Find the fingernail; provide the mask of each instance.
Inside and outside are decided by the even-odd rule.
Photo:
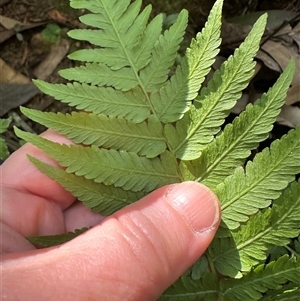
[[[168,201],[183,217],[190,226],[194,232],[201,233],[213,228],[218,225],[220,217],[220,209],[218,200],[215,194],[205,186],[196,182],[189,181],[178,184],[172,185],[165,195]]]

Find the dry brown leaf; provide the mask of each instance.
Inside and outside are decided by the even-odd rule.
[[[21,22],[11,18],[5,17],[7,16],[0,15],[0,24],[7,30],[11,30],[15,28],[15,26],[20,25],[21,23]]]
[[[300,125],[300,108],[293,106],[284,105],[281,111],[281,112],[277,118],[277,122],[280,124],[288,126],[292,128],[294,128],[299,125]]]
[[[300,21],[293,29],[289,34],[289,35],[296,44],[297,44],[298,48],[298,53],[300,53]]]
[[[16,26],[18,26],[18,32],[37,27],[46,23],[47,22],[35,23],[23,23],[17,20],[0,15],[0,25],[2,26],[2,30],[0,32],[0,43],[2,43],[3,42],[17,33],[16,29],[15,31]]]
[[[290,105],[296,103],[296,102],[300,102],[300,74],[295,74],[296,77],[298,77],[298,83],[297,83],[291,87],[290,88],[288,91],[287,96],[285,101],[286,105]]]
[[[239,44],[243,41],[250,31],[252,27],[251,25],[245,25],[233,23],[228,23],[230,22],[223,21],[222,24],[221,39],[222,37],[222,45],[231,49],[234,49]]]
[[[39,89],[31,82],[30,83],[24,84],[12,84],[14,83],[7,84],[1,83],[0,86],[1,97],[0,116],[1,117],[3,116],[11,110],[20,106],[26,103],[33,97],[39,93],[40,93]]]
[[[54,10],[49,11],[49,15],[51,19],[57,23],[65,25],[72,28],[86,28],[86,25],[83,24],[77,20],[75,20],[63,14],[57,10],[56,9],[52,9]]]
[[[67,54],[68,53],[70,44],[69,43],[66,39],[61,39],[61,41],[59,45],[54,45],[52,46],[50,51],[45,60],[41,63],[39,65],[34,71],[33,74],[39,79],[45,80],[46,78],[52,74],[57,67],[58,65]]]
[[[260,60],[270,69],[275,71],[279,73],[282,71],[281,68],[274,58],[267,53],[261,50],[259,50],[256,56],[256,58]]]
[[[29,78],[13,69],[8,65],[0,58],[0,75],[1,73],[0,82],[0,91],[1,101],[0,112],[0,116],[4,115],[12,109],[16,108],[25,103],[39,92],[36,86],[34,86],[31,82]]]
[[[268,54],[277,62],[281,69],[282,70],[284,70],[288,64],[292,57],[294,57],[296,54],[291,51],[285,46],[278,42],[275,42],[271,40],[268,40],[261,48],[264,52]]]
[[[18,72],[9,66],[0,58],[0,72],[1,76],[0,79],[0,83],[7,83],[22,84],[26,84],[30,82],[30,79],[22,74]]]
[[[266,13],[268,14],[267,25],[268,26],[266,26],[268,30],[274,30],[278,28],[283,24],[286,22],[288,22],[297,16],[297,12],[286,10],[268,10],[266,11],[259,11],[253,12],[243,15],[242,15],[229,19],[230,22],[245,25],[253,25],[256,21],[262,14]]]

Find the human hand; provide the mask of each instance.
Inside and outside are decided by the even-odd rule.
[[[57,166],[55,162],[31,144],[26,144],[7,159],[1,167],[1,238],[2,300],[43,300],[68,301],[99,300],[103,301],[128,300],[135,301],[155,300],[199,258],[212,240],[220,221],[220,208],[216,197],[206,186],[193,182],[186,182],[179,184],[165,186],[151,193],[135,203],[105,218],[91,212],[60,186],[39,171],[27,160],[27,153],[49,164]],[[52,235],[74,230],[87,226],[95,226],[71,241],[59,246],[38,250],[26,240],[25,236]],[[62,143],[70,143],[67,139],[51,131],[42,134],[45,138]]]

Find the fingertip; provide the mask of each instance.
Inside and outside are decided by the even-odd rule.
[[[219,225],[220,219],[220,205],[217,197],[209,188],[204,185],[197,182],[187,181],[182,183],[170,186],[166,193],[166,198],[175,210],[184,218],[191,229],[196,233],[200,233],[214,229]]]

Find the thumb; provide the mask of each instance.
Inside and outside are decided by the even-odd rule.
[[[220,211],[217,197],[205,186],[195,182],[185,182],[163,187],[153,192],[137,202],[119,211],[106,219],[101,223],[75,239],[59,247],[48,250],[30,251],[26,254],[37,252],[34,256],[23,257],[18,267],[17,260],[7,261],[3,266],[3,287],[9,289],[9,283],[22,275],[22,285],[17,290],[14,285],[12,300],[17,300],[16,296],[22,296],[22,300],[59,300],[108,300],[112,301],[123,300],[137,301],[142,300],[155,300],[202,255],[213,238],[220,221]],[[13,268],[10,273],[4,271],[14,262]]]

